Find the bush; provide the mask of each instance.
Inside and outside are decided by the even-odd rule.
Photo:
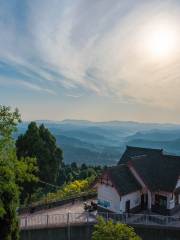
[[[105,222],[103,218],[101,216],[98,220],[98,224],[96,225],[95,226],[95,231],[94,229],[92,240],[140,240],[142,239],[138,236],[136,234],[133,228],[128,226],[124,224],[118,223],[114,223],[111,221]]]

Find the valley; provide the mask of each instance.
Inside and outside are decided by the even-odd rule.
[[[57,143],[63,150],[65,163],[77,162],[79,164],[85,163],[91,165],[115,165],[119,160],[126,146],[127,145],[140,147],[157,148],[163,148],[167,153],[176,155],[180,154],[180,125],[172,124],[145,123],[133,122],[112,121],[110,122],[94,122],[78,120],[51,121],[40,120],[35,122],[39,124],[43,123],[53,134],[56,137]],[[24,122],[19,125],[18,131],[15,136],[16,139],[19,134],[26,132],[28,122]]]

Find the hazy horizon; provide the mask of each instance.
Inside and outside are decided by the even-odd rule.
[[[101,123],[119,122],[120,123],[129,123],[146,124],[150,124],[154,125],[152,124],[158,125],[158,124],[162,125],[160,124],[169,125],[178,125],[179,127],[180,123],[170,122],[148,122],[147,120],[147,122],[132,120],[116,120],[118,119],[110,120],[98,121],[86,119],[72,119],[66,118],[64,119],[59,120],[47,119],[22,119],[22,122],[32,122],[30,121],[39,122],[56,122],[54,123],[62,122],[60,123],[65,122],[78,122]]]

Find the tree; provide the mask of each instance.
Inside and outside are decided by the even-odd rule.
[[[17,169],[18,169],[17,175],[19,180],[18,179],[18,183],[20,187],[21,192],[20,193],[20,203],[26,205],[32,202],[32,196],[37,189],[37,184],[38,180],[39,180],[37,176],[38,170],[36,158],[33,158],[28,157],[24,158],[21,158],[19,162],[18,160],[19,165]],[[25,172],[26,172],[26,176],[20,176]],[[23,182],[22,180],[23,178]]]
[[[16,212],[19,205],[19,198],[21,187],[20,185],[24,182],[33,180],[34,176],[31,171],[27,164],[25,159],[18,160],[16,155],[16,151],[15,144],[12,137],[13,132],[16,130],[16,126],[20,121],[20,114],[16,108],[14,112],[8,107],[0,105],[0,239],[7,240],[16,240],[19,238],[18,231],[18,221]]]
[[[133,228],[128,226],[124,224],[117,223],[113,223],[112,221],[105,222],[103,218],[100,217],[98,220],[98,224],[96,226],[95,224],[95,229],[93,233],[92,240],[141,240],[141,238],[140,237],[136,235]]]
[[[30,156],[28,157],[36,157],[39,170],[39,174],[38,175],[40,179],[41,180],[50,183],[56,183],[58,178],[59,170],[62,164],[63,156],[62,150],[56,145],[56,140],[55,138],[50,132],[47,128],[45,128],[43,124],[38,127],[36,123],[32,121],[29,125],[27,130],[25,134],[19,136],[16,142],[17,152],[18,158]]]
[[[88,178],[92,176],[96,176],[96,172],[94,168],[90,167],[89,168],[81,170],[80,174],[79,175],[79,179],[83,179]]]
[[[71,164],[71,168],[76,171],[78,170],[78,167],[76,162],[72,162]]]

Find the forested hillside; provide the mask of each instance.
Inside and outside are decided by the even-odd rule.
[[[57,188],[70,183],[77,180],[94,179],[99,175],[102,170],[102,168],[98,166],[88,166],[85,164],[79,164],[79,165],[75,162],[68,164],[65,163],[63,157],[63,149],[57,143],[56,139],[48,128],[46,128],[43,124],[37,125],[36,122],[30,122],[28,126],[26,131],[18,136],[16,143],[16,149],[18,160],[29,157],[36,159],[36,164],[38,170],[35,175],[37,177],[38,181],[34,183],[25,183],[23,186],[23,191],[21,192],[20,199],[21,204],[28,204],[33,201],[37,201],[49,192],[55,191]]]
[[[70,163],[75,162],[79,164],[86,163],[86,164],[107,165],[112,165],[118,162],[126,146],[127,145],[160,148],[164,148],[168,152],[174,154],[180,154],[180,148],[179,144],[180,134],[180,125],[170,124],[153,124],[149,123],[127,122],[116,121],[110,122],[95,122],[72,120],[65,120],[60,122],[46,121],[37,121],[37,125],[43,123],[52,133],[56,139],[57,143],[63,150],[64,163]],[[24,122],[19,127],[19,134],[26,131],[28,123]]]

